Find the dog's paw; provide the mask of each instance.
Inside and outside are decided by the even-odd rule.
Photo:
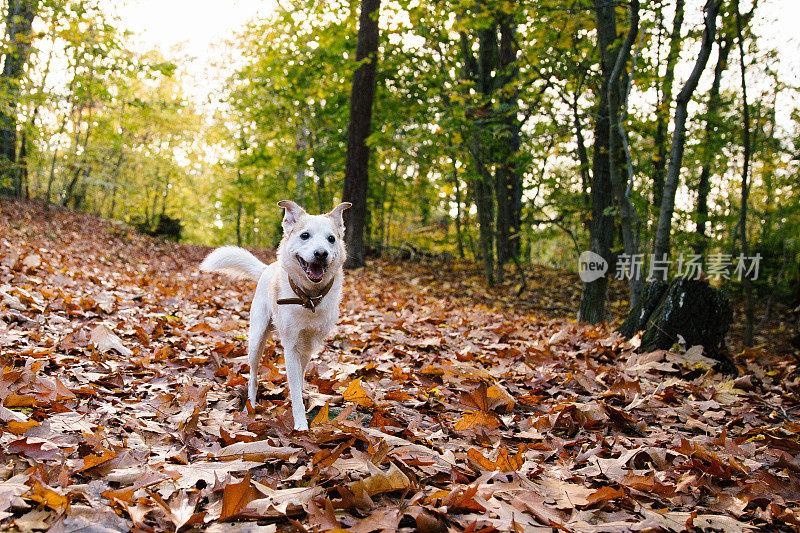
[[[303,419],[294,423],[294,430],[299,431],[307,431],[309,428],[307,421],[307,420]]]

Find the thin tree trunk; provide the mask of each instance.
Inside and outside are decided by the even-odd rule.
[[[236,228],[236,238],[237,246],[241,247],[242,245],[241,225],[242,211],[242,201],[240,196],[237,201],[237,206],[236,225],[235,230]]]
[[[295,147],[296,152],[295,185],[294,196],[295,200],[299,205],[306,206],[305,201],[306,194],[305,177],[305,161],[309,146],[309,133],[304,124],[297,128]]]
[[[589,191],[591,178],[590,173],[590,164],[582,129],[583,129],[580,119],[578,104],[578,100],[581,89],[582,82],[574,93],[574,97],[571,106],[573,114],[573,121],[576,134],[577,153],[580,166],[581,184],[581,189],[584,206],[588,208],[591,202]]]
[[[751,154],[750,114],[747,96],[746,69],[744,54],[744,48],[742,32],[742,16],[739,10],[738,0],[735,7],[736,11],[736,19],[737,37],[740,59],[741,88],[742,92],[743,160],[741,194],[740,215],[738,225],[740,236],[742,255],[745,259],[749,257],[749,248],[747,236],[747,210],[750,187],[749,180],[749,171]],[[745,319],[744,345],[752,347],[755,321],[753,289],[750,277],[745,273],[742,279],[745,301],[744,309]]]
[[[464,250],[462,230],[462,202],[460,184],[460,180],[458,174],[458,170],[456,166],[456,161],[455,157],[451,155],[451,160],[453,164],[453,173],[454,195],[456,203],[456,215],[455,220],[457,244],[457,248],[460,260],[465,258]]]
[[[670,38],[670,46],[666,61],[666,69],[660,98],[656,108],[656,129],[654,141],[656,153],[652,160],[653,166],[653,206],[660,207],[663,199],[664,181],[664,176],[667,163],[667,152],[666,139],[669,122],[673,88],[675,76],[675,67],[679,58],[681,45],[681,30],[684,19],[684,0],[676,0],[675,13]]]
[[[344,212],[345,232],[345,241],[348,255],[346,268],[355,268],[365,265],[363,247],[367,202],[369,148],[365,141],[370,134],[375,86],[379,32],[378,19],[380,0],[362,0],[357,41],[356,60],[360,65],[354,73],[353,78],[343,194],[343,201],[352,202],[352,207]]]
[[[773,230],[773,224],[774,220],[773,216],[775,195],[773,178],[775,173],[771,170],[762,171],[762,179],[765,189],[763,235],[770,235]],[[767,140],[773,140],[775,131],[776,119],[776,106],[777,94],[780,89],[777,85],[774,89],[773,100],[767,107],[764,129],[769,127],[769,131],[762,131],[761,138],[763,139],[762,144],[766,144]],[[757,119],[756,124],[762,122]],[[753,153],[757,152],[754,146]],[[760,137],[756,133],[756,138]]]
[[[696,229],[698,238],[697,251],[704,256],[708,245],[707,241],[706,226],[708,219],[708,196],[710,192],[710,183],[711,169],[716,151],[716,141],[718,137],[715,131],[720,122],[719,113],[722,102],[720,94],[720,88],[722,76],[727,66],[729,53],[732,47],[732,39],[726,37],[718,41],[718,56],[714,72],[714,77],[710,88],[704,137],[704,154],[698,187]]]
[[[166,216],[167,202],[169,197],[170,185],[170,176],[169,171],[165,177],[164,187],[162,195],[162,206],[161,210],[160,217]],[[160,223],[160,220],[157,222]]]
[[[17,173],[16,178],[17,190],[15,191],[17,198],[29,198],[29,194],[28,179],[29,175],[28,166],[28,142],[27,131],[23,128],[21,133],[20,146],[17,161]]]
[[[380,197],[381,197],[378,210],[380,214],[379,220],[378,239],[380,246],[381,254],[387,243],[385,239],[386,235],[386,200],[388,196],[388,181],[386,173],[381,173],[381,184],[380,188],[381,192]]]
[[[315,190],[318,212],[323,213],[329,211],[329,204],[327,196],[325,194],[326,180],[325,182],[324,170],[318,157],[314,159],[313,167],[316,178],[316,186]]]
[[[654,255],[657,260],[667,259],[670,252],[670,235],[672,216],[674,211],[675,197],[679,180],[686,140],[685,136],[686,124],[688,116],[688,105],[699,81],[701,75],[708,61],[715,38],[716,30],[716,18],[722,0],[708,0],[705,9],[705,25],[700,52],[691,74],[676,99],[675,124],[672,141],[669,164],[665,181],[664,192],[656,232],[654,244]]]
[[[87,128],[83,143],[83,151],[80,164],[75,169],[73,177],[66,189],[62,202],[62,206],[66,206],[72,197],[80,179],[81,173],[88,163],[88,147],[92,129],[92,117],[93,113],[91,104],[89,104],[89,114],[87,120]],[[77,130],[76,139],[76,156],[78,151],[80,136],[80,129]],[[80,121],[78,121],[77,127],[80,128]]]
[[[160,179],[159,172],[157,171],[153,185],[153,190],[151,207],[149,211],[150,215],[148,218],[148,223],[151,230],[157,228],[157,219],[156,210],[158,198],[160,194],[159,187],[159,183]]]
[[[629,258],[634,258],[639,253],[638,230],[635,226],[638,220],[634,207],[629,196],[632,183],[628,175],[631,170],[626,162],[620,161],[620,156],[626,154],[623,133],[623,116],[627,107],[627,97],[622,94],[629,78],[627,72],[623,75],[634,41],[639,30],[639,0],[631,0],[629,5],[630,15],[630,26],[623,44],[615,55],[615,50],[606,48],[611,56],[604,61],[604,69],[613,64],[613,69],[608,76],[607,85],[609,108],[609,174],[620,214],[620,228],[622,233],[624,249]],[[630,307],[634,308],[638,305],[643,287],[640,273],[633,270],[629,275]],[[623,164],[627,171],[623,173]],[[605,38],[613,38],[610,34]],[[607,42],[606,47],[611,45]]]

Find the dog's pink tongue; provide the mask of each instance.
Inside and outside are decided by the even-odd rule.
[[[308,267],[308,271],[314,279],[321,279],[324,274],[324,268],[322,264],[315,262],[311,262]]]

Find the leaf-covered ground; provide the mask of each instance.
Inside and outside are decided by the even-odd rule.
[[[75,213],[3,202],[0,206],[0,347],[3,369],[0,390],[0,528],[14,530],[103,531],[199,529],[211,531],[496,531],[797,531],[800,526],[800,425],[798,421],[800,378],[796,365],[753,351],[737,356],[740,376],[716,374],[697,348],[636,355],[632,346],[605,330],[547,318],[548,304],[533,316],[537,298],[569,302],[578,286],[532,275],[523,303],[510,296],[488,307],[489,295],[462,269],[374,262],[366,269],[348,273],[340,327],[310,369],[307,401],[313,423],[309,432],[293,432],[280,350],[271,344],[260,374],[259,404],[254,413],[241,410],[247,367],[245,354],[247,311],[254,285],[201,274],[196,267],[208,249],[152,241],[120,226]]]

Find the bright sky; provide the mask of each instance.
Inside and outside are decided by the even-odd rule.
[[[219,45],[230,38],[248,22],[256,17],[264,17],[274,10],[277,0],[125,0],[113,2],[115,12],[120,16],[123,27],[133,32],[133,42],[140,51],[160,50],[167,59],[179,59],[188,60],[184,67],[192,80],[185,91],[198,102],[202,102],[209,94],[220,88],[222,82],[232,69],[233,64],[221,69],[217,67],[224,51]]]
[[[800,0],[762,0],[755,23],[759,35],[765,40],[765,44],[773,46],[779,50],[782,67],[785,76],[793,78],[795,83],[800,83],[800,41],[798,29],[800,22]]]
[[[236,66],[228,61],[221,62],[226,50],[220,43],[230,38],[248,22],[254,18],[267,16],[276,6],[278,0],[129,0],[118,1],[110,0],[122,21],[122,25],[134,33],[133,41],[140,51],[159,49],[167,58],[177,59],[188,76],[185,91],[196,103],[205,104],[209,95],[220,91],[223,82]],[[779,49],[783,81],[800,86],[800,41],[797,30],[800,19],[800,0],[761,0],[756,25],[764,46]],[[743,9],[749,9],[749,2],[744,0]],[[781,108],[789,102],[779,102]],[[732,60],[738,60],[732,53]]]

